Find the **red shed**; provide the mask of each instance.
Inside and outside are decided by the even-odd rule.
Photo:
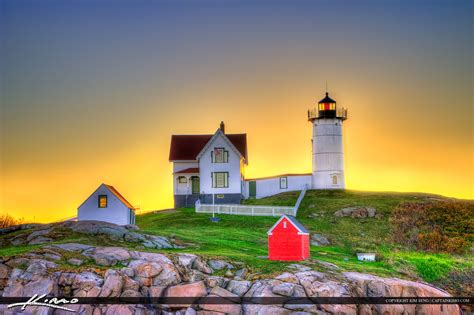
[[[268,235],[268,252],[269,260],[292,261],[297,261],[309,258],[309,232],[301,223],[297,221],[295,217],[290,215],[282,215],[281,217],[267,233]]]

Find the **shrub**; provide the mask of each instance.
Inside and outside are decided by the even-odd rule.
[[[22,220],[15,219],[15,218],[10,215],[5,213],[5,214],[0,215],[0,228],[4,228],[9,227],[15,225],[21,224]]]
[[[394,227],[394,231],[393,238],[396,243],[415,247],[416,249],[435,252],[462,253],[469,247],[474,238],[474,203],[466,201],[440,201],[442,202],[420,203],[409,203],[403,204],[395,209],[390,220]]]

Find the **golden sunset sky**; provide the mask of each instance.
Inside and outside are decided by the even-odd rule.
[[[221,120],[225,121],[227,133],[247,133],[249,160],[246,177],[256,177],[288,173],[311,172],[311,125],[306,119],[306,112],[324,96],[326,81],[331,97],[349,110],[349,118],[344,124],[346,184],[348,189],[378,191],[424,192],[469,199],[474,198],[473,98],[472,1],[296,1],[252,2],[130,1],[1,1],[0,21],[1,171],[0,211],[28,221],[46,222],[74,216],[79,205],[102,183],[112,184],[131,202],[145,211],[172,207],[172,165],[167,161],[171,134],[207,134],[215,132]]]

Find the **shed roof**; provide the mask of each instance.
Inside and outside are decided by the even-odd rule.
[[[184,169],[176,172],[173,174],[194,174],[199,173],[199,168],[186,168],[188,169]]]
[[[85,200],[78,208],[82,207],[82,206],[98,189],[103,186],[105,187],[114,195],[126,206],[130,209],[135,209],[135,207],[120,194],[116,188],[111,185],[110,185],[103,183],[86,199]]]
[[[287,218],[295,227],[300,233],[305,234],[309,234],[309,232],[294,216],[285,214],[280,217],[280,218],[269,230],[267,233],[267,234],[271,234],[272,232],[284,218]]]

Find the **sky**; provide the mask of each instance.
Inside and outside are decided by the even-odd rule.
[[[213,134],[223,119],[228,133],[247,133],[249,155],[248,178],[288,173],[311,173],[311,126],[305,115],[323,96],[327,85],[331,97],[348,109],[349,119],[344,122],[346,188],[355,190],[425,192],[472,200],[474,196],[473,95],[473,2],[468,0],[424,1],[328,1],[289,1],[93,0],[0,0],[0,212],[29,221],[48,222],[74,216],[79,205],[103,182],[113,185],[131,202],[145,211],[172,207],[172,166],[168,159],[171,134]]]

